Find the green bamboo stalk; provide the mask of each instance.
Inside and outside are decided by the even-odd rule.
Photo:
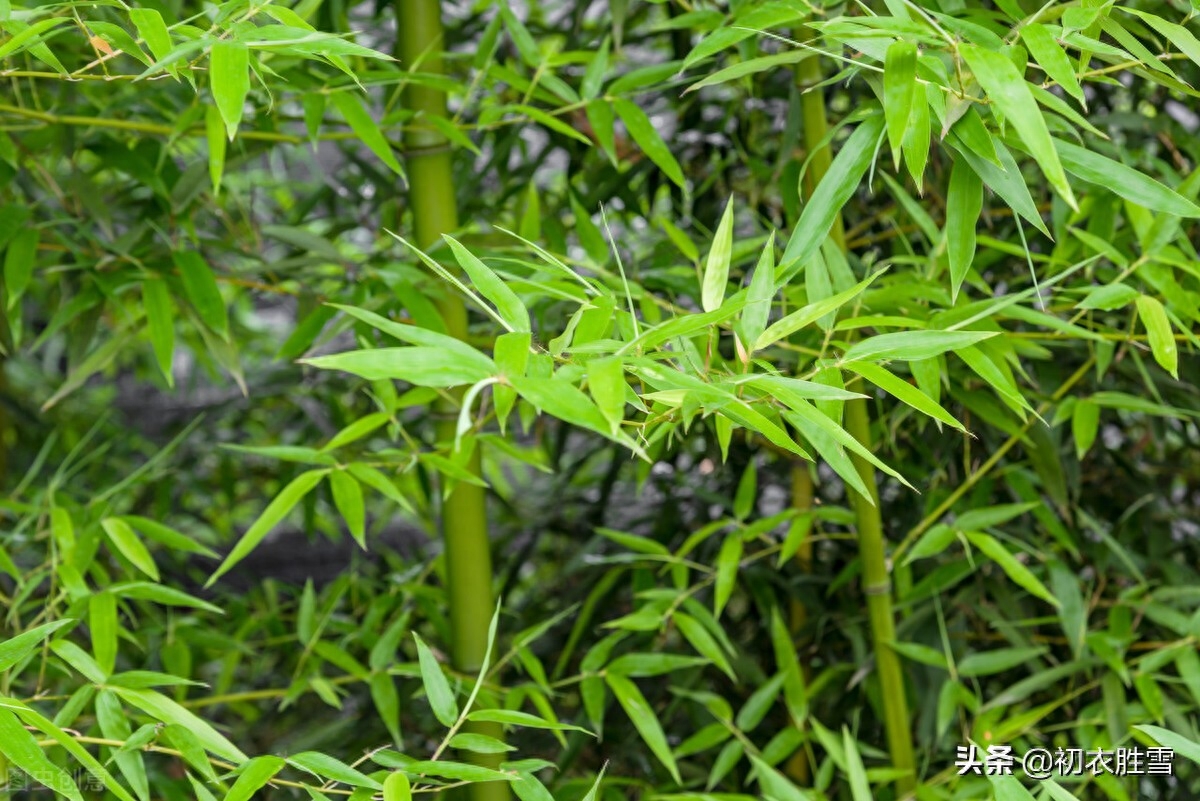
[[[452,659],[455,669],[470,674],[479,670],[487,651],[489,626],[494,607],[491,558],[486,516],[486,497],[482,487],[459,481],[442,505],[442,522],[452,635]],[[446,94],[428,85],[413,85],[407,90],[406,105],[417,115],[405,135],[405,150],[415,238],[419,247],[426,248],[437,242],[442,234],[457,231],[458,219],[449,142],[428,120],[447,116]],[[421,60],[424,73],[442,73],[443,28],[439,0],[397,0],[399,57],[406,66]],[[449,334],[465,341],[468,333],[468,317],[464,301],[451,293],[438,305]],[[470,785],[471,801],[509,801],[507,781]],[[456,414],[452,404],[437,407],[439,440],[454,441]],[[462,754],[464,758],[482,766],[497,769],[504,755]],[[503,728],[498,724],[468,724],[467,730],[503,739]],[[479,474],[479,450],[474,451],[467,469]]]
[[[851,454],[851,460],[871,495],[870,499],[848,488],[855,511],[864,591],[866,595],[889,750],[894,767],[908,772],[895,783],[900,796],[911,793],[915,786],[915,763],[902,663],[891,645],[895,638],[895,624],[885,540],[874,466],[856,454]],[[804,179],[805,197],[809,196],[827,172],[833,158],[829,148],[819,146],[828,131],[824,92],[818,88],[824,77],[819,56],[804,59],[797,67],[805,143],[811,157]],[[871,445],[870,424],[866,400],[860,398],[845,402],[845,429],[867,448]],[[830,236],[844,252],[846,248],[842,216],[837,214]]]

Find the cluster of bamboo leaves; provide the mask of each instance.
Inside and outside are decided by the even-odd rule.
[[[1,644],[0,751],[11,765],[80,797],[63,765],[83,766],[125,801],[171,792],[242,800],[265,788],[391,800],[447,784],[508,785],[523,801],[640,792],[660,798],[1005,798],[1176,797],[1111,775],[1029,786],[1003,777],[959,777],[949,765],[957,743],[1173,746],[1183,784],[1200,750],[1194,531],[1154,522],[1149,546],[1135,515],[1196,491],[1196,321],[1200,321],[1199,137],[1164,111],[1195,102],[1200,60],[1196,25],[1181,4],[888,3],[822,6],[771,0],[724,4],[612,3],[592,25],[587,3],[471,4],[443,70],[393,60],[391,44],[342,3],[0,6],[0,70],[14,91],[0,106],[0,239],[5,261],[0,346],[25,414],[68,433],[28,450],[5,513],[0,561],[13,636]],[[636,484],[650,483],[654,465],[711,460],[732,477],[712,519],[666,532],[598,527],[555,551],[562,562],[599,554],[547,580],[581,603],[555,606],[524,586],[522,626],[505,657],[449,679],[415,629],[425,620],[447,641],[445,615],[425,573],[395,589],[340,581],[319,593],[309,584],[285,613],[271,592],[251,597],[222,641],[202,635],[233,611],[178,588],[160,564],[199,557],[210,591],[289,519],[321,517],[368,549],[389,515],[428,516],[458,483],[487,484],[512,499],[512,470],[547,471],[544,429],[580,431],[590,451],[612,446]],[[195,427],[149,460],[111,444],[130,474],[114,481],[89,428],[98,389],[122,371],[169,391],[185,360],[261,402],[265,364],[297,364],[338,423],[319,432],[260,420],[233,431],[226,464],[265,461],[271,480],[225,493],[202,525],[184,526],[171,501],[148,503]],[[206,719],[202,682],[231,697],[262,668],[280,673],[284,706],[313,698],[330,710],[363,698],[388,744],[368,751],[240,749],[223,725],[250,736],[257,714],[231,701],[220,722]],[[407,133],[432,126],[456,153],[467,225],[419,248],[408,231],[419,197],[405,198]],[[886,508],[897,639],[880,643],[855,609],[866,556],[846,546],[864,522],[853,497]],[[1108,428],[1152,442],[1157,470],[1133,510],[1087,499],[1086,466],[1101,465],[1110,489],[1146,465],[1118,465]],[[900,656],[914,718],[906,726],[923,758],[907,766],[885,747],[881,651]],[[719,159],[663,131],[697,125],[706,103],[747,125]],[[550,731],[554,744],[492,769],[445,753],[504,755],[513,747],[467,722]],[[760,483],[781,470],[816,478],[821,502],[760,514]],[[262,329],[254,304],[276,294],[294,300],[294,325],[283,337]],[[241,642],[264,620],[293,654],[256,661]],[[450,93],[448,116],[416,114],[403,99],[422,89]],[[333,152],[346,177],[338,192],[299,176]],[[423,754],[399,726],[414,714],[439,735]],[[454,337],[440,308],[465,302],[472,336]],[[580,754],[612,748],[617,765],[570,773]],[[867,402],[876,421],[865,437],[850,428],[848,406]],[[521,171],[556,154],[569,158],[566,178]],[[187,783],[171,782],[153,762],[164,753],[184,763]],[[835,97],[819,136],[806,98]],[[775,121],[747,106],[762,94],[786,109]],[[641,64],[641,52],[666,37],[670,57]],[[454,426],[434,426],[429,408],[451,402]],[[342,212],[368,184],[379,197]],[[215,528],[232,544],[217,562]],[[433,719],[409,708],[423,694]]]

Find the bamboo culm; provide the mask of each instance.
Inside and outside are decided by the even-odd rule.
[[[452,637],[451,649],[454,668],[470,675],[478,670],[485,656],[490,620],[495,606],[484,488],[459,481],[442,503],[441,518]],[[405,133],[406,166],[415,240],[419,247],[427,248],[439,242],[442,234],[455,232],[459,228],[450,148],[444,136],[425,120],[447,116],[445,93],[426,85],[413,85],[407,89],[406,104],[415,114],[414,122]],[[424,73],[442,72],[443,32],[439,0],[397,0],[398,55],[404,65],[421,62]],[[465,341],[468,333],[468,315],[463,299],[450,293],[438,306],[449,334]],[[507,781],[472,784],[468,789],[470,801],[508,801],[510,795]],[[456,412],[451,404],[438,409],[439,441],[454,441]],[[463,759],[497,770],[503,754],[462,754]],[[464,729],[503,740],[503,730],[499,724],[468,724]],[[480,458],[476,449],[467,467],[478,475]]]
[[[850,458],[872,497],[868,499],[848,488],[855,514],[862,573],[862,586],[866,596],[889,753],[895,768],[907,773],[895,783],[900,797],[911,794],[915,786],[915,761],[906,695],[903,665],[891,645],[896,635],[891,583],[882,518],[876,486],[876,469],[859,455],[851,454]],[[825,97],[820,85],[824,78],[820,58],[803,59],[796,68],[800,87],[805,148],[813,154],[804,178],[804,195],[808,197],[827,172],[832,159],[829,147],[819,147],[827,132]],[[871,447],[870,422],[866,399],[857,398],[846,402],[844,416],[845,429],[867,448]],[[829,234],[840,249],[846,250],[843,221],[839,213]],[[812,504],[810,496],[792,500]]]

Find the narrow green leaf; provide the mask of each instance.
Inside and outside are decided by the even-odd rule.
[[[1151,296],[1141,295],[1136,299],[1136,306],[1141,320],[1146,329],[1149,344],[1153,355],[1160,366],[1178,380],[1178,354],[1173,332],[1165,310],[1161,303]]]
[[[1027,567],[1019,561],[996,539],[982,532],[966,532],[967,539],[993,561],[997,563],[1012,580],[1027,591],[1056,607],[1060,604],[1054,597]]]
[[[461,356],[442,347],[426,346],[414,346],[351,351],[299,360],[304,364],[322,369],[339,370],[370,380],[394,379],[404,381],[414,385],[441,388],[472,384],[495,375],[495,366],[480,353],[481,360],[464,360]]]
[[[439,663],[431,651],[415,631],[413,635],[417,647],[421,674],[426,694],[435,716],[445,727],[453,726],[459,715],[457,702]]]
[[[115,668],[118,644],[118,624],[116,598],[112,593],[101,592],[92,595],[89,601],[89,629],[92,640],[93,653],[100,668],[106,674],[112,674]]]
[[[983,187],[981,179],[964,159],[956,159],[953,163],[946,203],[946,217],[945,232],[947,252],[951,276],[952,300],[956,300],[960,288],[972,264],[976,247],[976,227],[982,211]]]
[[[816,54],[810,50],[794,49],[748,59],[716,71],[685,89],[684,95],[706,87],[724,83],[766,71],[774,70],[778,67],[797,63]]]
[[[396,771],[389,774],[383,784],[383,801],[411,801],[412,797],[411,784],[406,774],[400,771]]]
[[[965,432],[966,428],[938,403],[918,388],[876,364],[863,361],[849,362],[846,367],[895,397],[902,402],[927,415],[958,430]]]
[[[703,275],[701,305],[705,312],[715,311],[722,305],[727,285],[731,259],[733,239],[733,198],[730,196],[714,237],[707,259]]]
[[[1051,185],[1073,210],[1079,209],[1041,111],[1028,85],[1011,60],[1006,55],[969,44],[962,44],[959,50],[977,80],[1004,116],[1006,123],[1015,129]]]
[[[895,168],[899,170],[904,136],[909,123],[916,94],[919,88],[923,96],[923,88],[916,83],[916,71],[918,52],[916,44],[908,40],[900,39],[889,45],[885,54],[883,84],[883,99],[889,144],[892,151]]]
[[[225,123],[228,138],[232,140],[243,117],[245,102],[250,89],[249,70],[249,50],[243,43],[227,40],[218,40],[213,43],[210,53],[210,87],[216,107]]]
[[[677,784],[682,783],[680,775],[665,734],[657,716],[635,684],[628,678],[615,674],[607,674],[605,677],[609,687],[648,747],[667,769]]]
[[[173,254],[174,263],[178,270],[188,299],[204,324],[221,337],[226,338],[228,334],[228,323],[226,307],[216,282],[214,274],[199,253],[192,251],[178,251]]]
[[[842,364],[862,360],[917,360],[933,357],[945,352],[967,347],[997,335],[996,332],[924,330],[899,332],[878,335],[859,341],[846,350],[841,359]]]
[[[335,470],[329,474],[330,488],[335,505],[355,540],[366,551],[365,530],[365,513],[362,489],[358,481],[345,471]]]
[[[113,691],[122,697],[125,701],[164,723],[175,724],[188,729],[208,751],[224,759],[240,764],[247,761],[247,756],[234,746],[208,723],[174,701],[160,693],[150,690],[141,690],[118,687],[112,687]]]
[[[726,537],[719,552],[716,566],[717,570],[714,588],[714,617],[718,618],[732,593],[735,583],[744,545],[743,539],[738,531]]]
[[[1086,399],[1079,399],[1076,403],[1072,413],[1072,432],[1075,442],[1077,457],[1082,460],[1093,444],[1097,436],[1099,425],[1099,406],[1090,400]]]
[[[207,106],[205,115],[206,135],[208,146],[208,163],[210,179],[212,184],[214,196],[218,195],[226,160],[227,141],[222,126],[222,120],[220,110],[215,106]]]
[[[163,60],[173,51],[173,45],[170,33],[159,11],[151,8],[128,8],[128,14],[140,36],[156,60]]]
[[[469,721],[503,723],[501,724],[557,731],[575,731],[588,733],[586,729],[577,726],[549,721],[531,714],[514,710],[486,709],[478,709],[470,712],[467,716]]]
[[[165,281],[158,278],[148,278],[142,284],[143,305],[147,318],[147,328],[158,365],[168,385],[173,387],[174,323],[173,305]]]
[[[1067,171],[1088,182],[1113,192],[1119,196],[1148,209],[1179,217],[1190,218],[1200,217],[1200,206],[1140,171],[1088,149],[1062,140],[1054,139],[1053,145]]]
[[[279,757],[267,755],[254,758],[244,765],[235,782],[225,797],[224,801],[249,801],[263,787],[286,765],[286,761]]]
[[[876,114],[865,119],[844,143],[807,203],[785,249],[777,274],[788,275],[794,266],[806,264],[820,249],[842,208],[857,189],[872,162],[876,146],[885,123],[884,116]]]
[[[377,790],[383,790],[383,785],[366,775],[335,758],[319,752],[306,751],[287,758],[288,763],[322,777],[354,787],[365,787]]]
[[[1153,725],[1137,725],[1133,727],[1146,734],[1160,745],[1169,748],[1200,765],[1200,745],[1178,734]]]
[[[261,515],[243,535],[233,549],[204,586],[208,588],[253,550],[276,524],[282,521],[291,510],[329,471],[324,469],[305,471],[295,478],[274,498]]]
[[[65,626],[75,622],[73,619],[61,619],[38,626],[0,643],[0,673],[7,671],[31,653],[44,639]]]
[[[768,327],[753,343],[754,350],[760,350],[819,320],[823,317],[841,308],[860,294],[882,274],[882,269],[845,291],[807,305],[785,316]]]
[[[843,745],[850,788],[853,801],[872,801],[873,797],[867,775],[855,740],[847,727],[843,726]]]
[[[775,233],[772,231],[757,263],[748,289],[746,303],[742,311],[740,321],[741,327],[740,332],[745,338],[746,348],[757,349],[756,343],[766,328],[770,313],[772,299],[775,293],[775,261],[774,257],[775,241]]]
[[[508,285],[493,271],[455,239],[446,233],[443,238],[449,245],[457,261],[469,276],[474,286],[488,300],[492,302],[503,319],[515,332],[526,332],[531,330],[528,310]]]
[[[1033,57],[1049,78],[1057,83],[1069,94],[1074,97],[1086,108],[1086,99],[1070,60],[1066,53],[1058,43],[1048,27],[1038,22],[1021,27],[1021,37]]]
[[[624,412],[628,387],[626,382],[623,364],[619,357],[610,357],[590,360],[587,365],[588,385],[589,392],[601,413],[608,422],[610,433],[615,434],[619,429],[624,419]]]
[[[19,768],[29,777],[74,801],[85,801],[74,780],[65,770],[49,760],[32,734],[27,731],[15,714],[7,709],[0,707],[0,752],[14,765]]]
[[[12,309],[24,293],[32,279],[36,259],[39,240],[39,229],[31,226],[18,231],[9,243],[5,255],[3,272],[7,297],[7,308]]]
[[[122,555],[126,558],[138,569],[157,582],[159,578],[158,570],[150,553],[130,526],[119,518],[106,518],[101,521],[101,525],[109,540]]]
[[[358,98],[349,91],[333,92],[330,96],[332,103],[361,141],[395,173],[403,176],[403,169],[379,127]]]
[[[650,160],[662,170],[672,182],[681,188],[685,188],[685,180],[681,167],[644,111],[631,101],[623,98],[617,98],[612,101],[612,106],[625,124],[629,134]],[[593,104],[588,104],[589,116]]]
[[[987,676],[1029,664],[1046,653],[1048,649],[1044,647],[1023,647],[1019,648],[1007,648],[970,654],[958,662],[957,671],[961,676],[968,677]]]

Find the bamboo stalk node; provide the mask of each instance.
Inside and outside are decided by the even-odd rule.
[[[892,581],[889,579],[882,582],[869,584],[864,584],[862,588],[864,594],[869,596],[876,595],[889,595],[892,589]]]

